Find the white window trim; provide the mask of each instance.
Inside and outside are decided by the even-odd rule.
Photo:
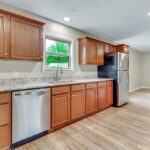
[[[68,69],[63,69],[63,71],[74,71],[74,39],[68,38],[69,37],[59,36],[58,35],[51,33],[45,33],[44,36],[44,41],[43,50],[44,48],[43,53],[43,62],[41,63],[43,63],[42,67],[43,65],[42,69],[43,67],[43,72],[46,73],[53,72],[57,70],[55,69],[46,69],[45,67],[45,63],[46,59],[45,61],[46,49],[45,50],[46,46],[45,48],[46,42],[46,37],[47,37],[58,40],[63,41],[70,42],[70,46],[69,57],[70,55],[69,62],[70,68]]]

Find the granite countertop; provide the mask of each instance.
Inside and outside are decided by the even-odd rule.
[[[0,92],[9,91],[25,90],[30,89],[40,88],[53,87],[55,86],[70,85],[84,83],[98,82],[103,81],[105,81],[114,80],[110,78],[98,78],[96,79],[78,79],[72,80],[74,79],[70,80],[69,79],[67,80],[61,80],[57,82],[53,81],[49,81],[37,82],[32,82],[19,84],[5,85],[0,85]]]

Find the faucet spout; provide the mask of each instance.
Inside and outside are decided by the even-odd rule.
[[[63,71],[61,67],[57,67],[55,75],[54,80],[57,81],[61,79],[61,76],[59,76],[59,71],[60,69],[60,74],[63,74]]]

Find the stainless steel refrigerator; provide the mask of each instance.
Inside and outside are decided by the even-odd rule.
[[[129,100],[129,71],[128,73],[129,67],[129,55],[124,53],[106,53],[104,56],[104,66],[99,66],[98,69],[98,77],[103,78],[113,78],[114,80],[114,105],[116,106],[120,106],[128,102]]]

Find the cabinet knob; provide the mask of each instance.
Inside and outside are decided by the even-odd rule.
[[[4,53],[5,56],[7,56],[7,53]]]

